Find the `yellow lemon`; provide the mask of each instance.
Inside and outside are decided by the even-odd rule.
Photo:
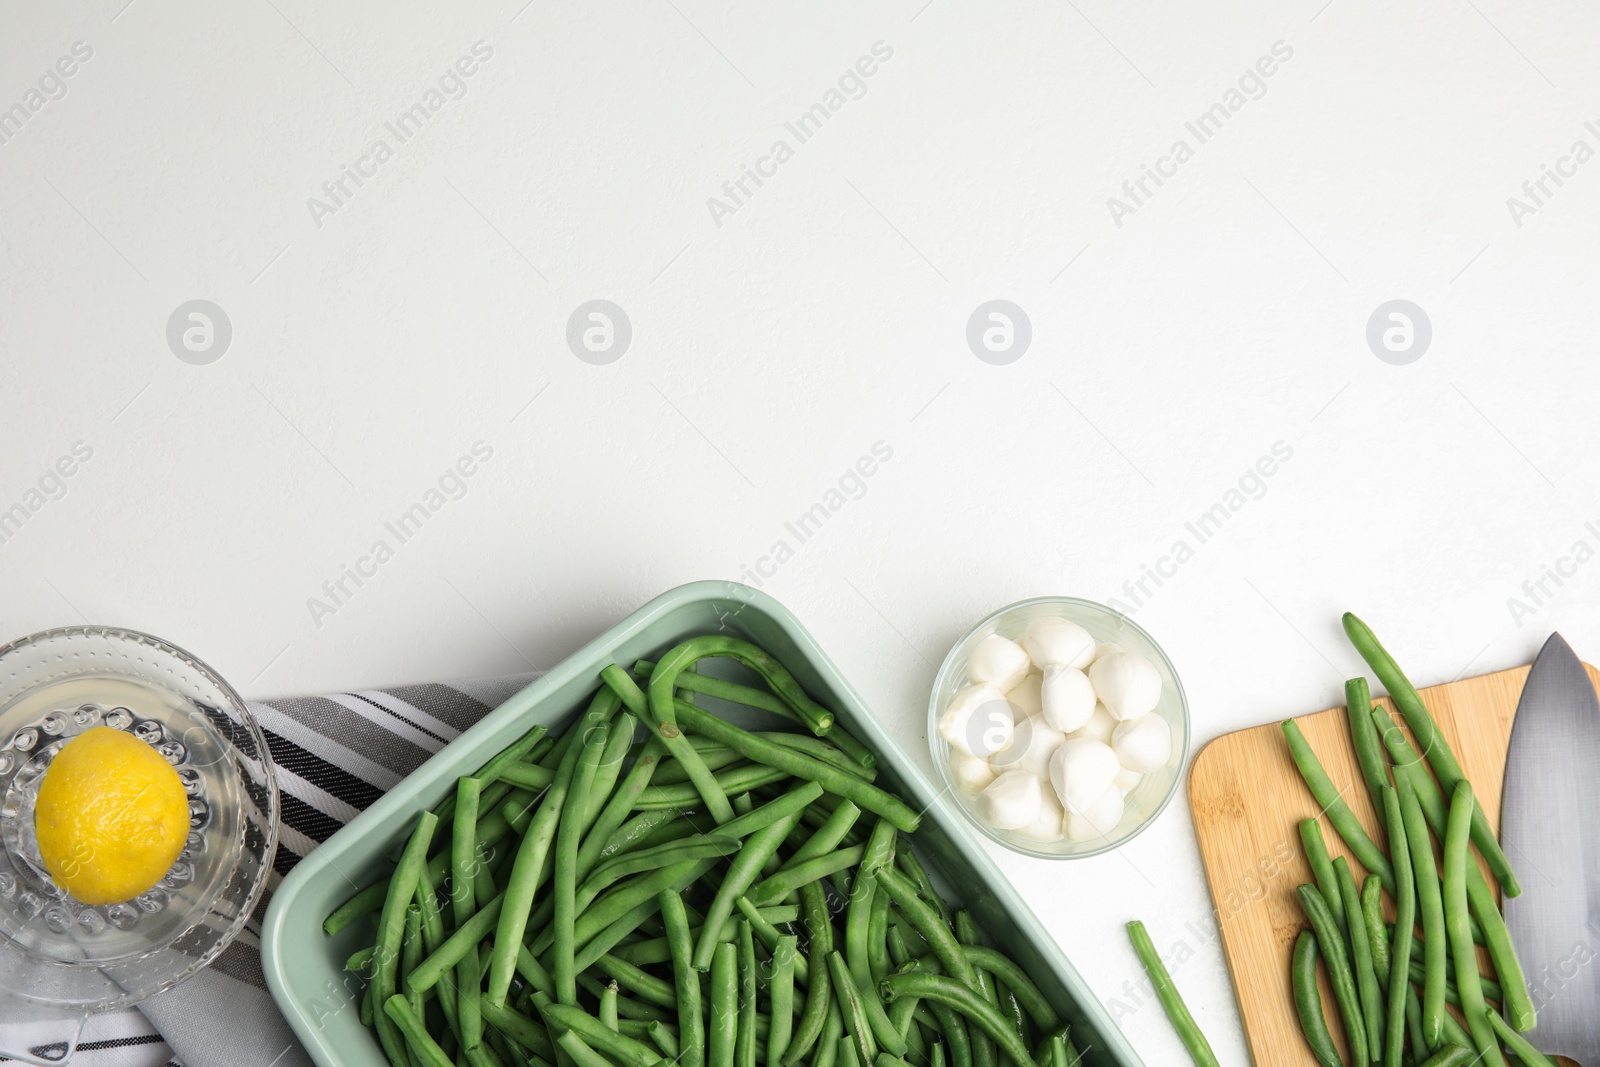
[[[95,905],[127,901],[151,888],[164,876],[183,849],[190,826],[186,793],[178,774],[155,749],[135,736],[99,725],[74,738],[56,754],[42,779],[36,802],[35,827],[41,859],[52,878],[78,900]]]

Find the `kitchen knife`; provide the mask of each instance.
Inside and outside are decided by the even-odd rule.
[[[1504,900],[1505,919],[1528,981],[1537,1016],[1537,1027],[1526,1036],[1544,1052],[1566,1055],[1585,1067],[1600,1067],[1600,703],[1586,668],[1559,634],[1550,636],[1527,677],[1514,720],[1504,774],[1501,827],[1502,843],[1524,889],[1520,896]]]

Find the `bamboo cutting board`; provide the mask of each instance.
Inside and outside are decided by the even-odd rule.
[[[1273,722],[1216,738],[1197,755],[1190,770],[1189,793],[1198,842],[1250,1052],[1258,1067],[1317,1067],[1300,1031],[1289,988],[1289,966],[1293,943],[1305,923],[1293,891],[1297,885],[1314,880],[1299,843],[1298,823],[1320,811],[1292,764],[1279,723]],[[1528,667],[1521,667],[1421,690],[1421,696],[1468,775],[1491,824],[1498,826],[1502,779],[1511,725]],[[1298,723],[1343,796],[1374,840],[1385,839],[1361,778],[1350,742],[1344,707],[1298,717]],[[1347,855],[1359,882],[1366,874],[1324,818],[1323,830],[1331,855]],[[1322,1000],[1331,1019],[1333,1001],[1323,976]],[[1600,683],[1600,672],[1586,664],[1592,681]],[[1376,701],[1393,712],[1393,704],[1386,698]],[[1343,1051],[1342,1034],[1332,1027]]]

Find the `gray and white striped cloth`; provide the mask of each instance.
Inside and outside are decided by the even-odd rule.
[[[262,902],[238,939],[207,968],[184,984],[133,1009],[93,1017],[85,1028],[73,1064],[83,1067],[310,1067],[310,1062],[268,994],[260,967],[259,936],[269,897],[293,865],[471,725],[538,676],[523,674],[491,679],[411,686],[250,704],[274,757],[282,804],[282,822],[277,854]]]

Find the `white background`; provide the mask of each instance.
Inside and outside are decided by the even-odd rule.
[[[0,631],[13,635],[83,620],[134,625],[194,649],[251,697],[545,668],[658,592],[693,578],[737,579],[878,440],[894,454],[764,586],[801,616],[910,751],[926,764],[925,700],[936,663],[961,631],[998,605],[1045,592],[1117,598],[1280,440],[1294,455],[1136,613],[1171,655],[1189,691],[1196,740],[1334,703],[1358,662],[1337,628],[1341,609],[1361,612],[1424,684],[1526,662],[1551,628],[1600,656],[1600,566],[1582,567],[1518,626],[1506,602],[1581,539],[1599,548],[1600,489],[1591,465],[1600,161],[1583,167],[1518,226],[1506,202],[1600,120],[1600,12],[1583,4],[1476,0],[1254,4],[709,3],[375,2],[114,0],[7,6],[0,33],[0,108],[19,101],[78,40],[94,53],[0,150],[0,510],[19,502],[81,440],[94,455],[0,547]],[[1119,854],[1063,866],[994,854],[1107,1002],[1138,972],[1121,924],[1142,916],[1164,950],[1191,943],[1175,977],[1225,1063],[1247,1060],[1219,947],[1186,931],[1210,915],[1185,802]],[[1281,40],[1293,57],[1120,228],[1105,203]],[[894,53],[826,125],[720,226],[706,204],[880,40]],[[493,457],[337,611],[314,620],[312,598],[479,440]],[[972,309],[997,296],[1026,309],[1032,346],[1009,366],[980,363],[964,341]],[[593,367],[567,349],[568,314],[595,297],[624,307],[634,340],[617,363]],[[1367,348],[1368,315],[1396,297],[1426,310],[1434,340],[1419,362],[1392,367]],[[234,333],[221,360],[195,367],[168,350],[168,315],[196,297],[222,306]],[[493,54],[406,144],[383,129],[481,40]],[[318,226],[306,203],[381,136],[395,155]],[[1180,1046],[1153,1006],[1122,1023],[1149,1064],[1179,1062]]]

